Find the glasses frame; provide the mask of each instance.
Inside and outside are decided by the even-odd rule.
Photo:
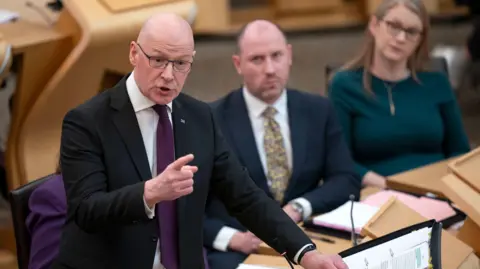
[[[385,23],[387,31],[392,37],[396,37],[402,32],[406,33],[405,34],[405,38],[410,41],[416,41],[420,38],[421,38],[424,32],[421,30],[410,28],[405,28],[397,23],[396,23],[392,21],[382,19],[381,21]]]
[[[190,71],[193,64],[193,62],[183,60],[180,61],[185,63],[189,63],[188,64],[187,68],[183,70],[178,68],[176,64],[176,63],[180,62],[179,60],[171,60],[156,56],[152,56],[146,53],[140,45],[140,44],[136,43],[136,44],[140,50],[145,56],[149,61],[150,68],[151,67],[157,69],[165,69],[171,62],[173,70],[177,72],[186,73]],[[156,65],[155,62],[158,60],[161,60],[165,62],[160,65]]]

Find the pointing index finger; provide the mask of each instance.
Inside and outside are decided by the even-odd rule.
[[[174,169],[179,171],[183,168],[182,167],[186,165],[194,159],[194,155],[193,154],[189,154],[179,158],[169,165],[169,168]]]

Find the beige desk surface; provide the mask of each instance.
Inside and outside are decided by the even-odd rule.
[[[35,23],[25,20],[21,19],[15,22],[0,24],[0,31],[3,35],[7,42],[12,45],[15,53],[21,53],[28,48],[39,44],[46,43],[53,41],[58,40],[66,36],[52,27]]]
[[[307,235],[309,235],[316,245],[319,250],[324,253],[331,254],[339,253],[340,252],[351,247],[352,245],[350,240],[343,239],[327,235],[319,234],[314,234],[316,233],[306,231]],[[271,255],[276,256],[279,254],[265,243],[261,243],[258,253],[264,255]],[[363,199],[374,193],[378,192],[379,189],[371,187],[367,187],[362,190],[361,195],[361,199]],[[315,237],[319,237],[332,240],[333,243],[326,242],[323,240],[319,240]]]
[[[311,232],[306,232],[306,233],[316,245],[317,247],[322,253],[331,254],[339,253],[340,252],[351,247],[352,245],[350,241],[351,240],[347,240],[327,235],[313,233]],[[265,255],[277,256],[279,255],[275,250],[263,242],[258,249],[258,254]],[[315,239],[319,237],[327,239],[334,241],[332,243],[327,242],[317,239]]]
[[[287,262],[284,257],[278,256],[270,256],[255,254],[251,254],[244,262],[245,264],[260,265],[261,265],[280,268],[290,268]],[[303,268],[300,266],[294,266],[295,269],[299,268]]]
[[[3,9],[15,12],[19,14],[21,20],[27,21],[31,23],[44,26],[48,25],[48,21],[39,13],[42,12],[46,16],[52,20],[56,20],[58,18],[58,14],[47,8],[46,4],[51,1],[49,0],[0,0],[0,9]],[[34,8],[27,6],[27,2],[31,3],[36,7]]]

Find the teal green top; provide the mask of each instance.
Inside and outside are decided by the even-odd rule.
[[[462,122],[461,113],[447,77],[441,73],[431,72],[423,72],[416,74],[420,83],[411,77],[395,82],[384,81],[372,75],[372,90],[374,95],[368,94],[363,88],[362,78],[363,74],[362,70],[340,71],[332,79],[329,86],[329,97],[333,103],[343,128],[344,134],[356,164],[357,171],[362,178],[370,170],[383,176],[387,176],[412,169],[464,153],[470,150],[469,142]]]

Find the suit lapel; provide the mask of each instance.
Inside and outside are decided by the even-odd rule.
[[[191,148],[189,144],[188,127],[188,120],[186,111],[182,104],[180,95],[173,101],[172,106],[172,119],[174,135],[175,153],[175,160],[181,157],[191,153]],[[177,218],[180,232],[183,229],[188,229],[188,227],[184,227],[184,225],[188,225],[185,218],[187,213],[187,199],[192,195],[187,195],[177,199]],[[195,185],[194,188],[195,191]]]
[[[126,76],[112,89],[111,98],[111,107],[115,110],[113,114],[113,121],[125,144],[132,160],[142,180],[147,180],[152,178],[147,155],[145,149],[145,147],[137,119],[131,103],[129,99],[126,87]]]
[[[297,180],[302,170],[302,167],[305,161],[308,143],[307,135],[308,133],[308,116],[297,93],[293,91],[287,91],[288,97],[287,103],[288,109],[290,131],[291,137],[293,165],[293,169],[291,178],[287,188],[285,197],[287,197],[290,190],[294,184],[295,180]]]
[[[264,170],[261,163],[254,135],[251,123],[245,101],[243,97],[242,90],[241,89],[233,93],[231,106],[228,107],[225,117],[226,124],[228,124],[229,133],[233,139],[233,145],[238,145],[237,150],[240,156],[239,156],[249,171],[252,178],[257,184],[260,187],[269,193],[269,189]]]

